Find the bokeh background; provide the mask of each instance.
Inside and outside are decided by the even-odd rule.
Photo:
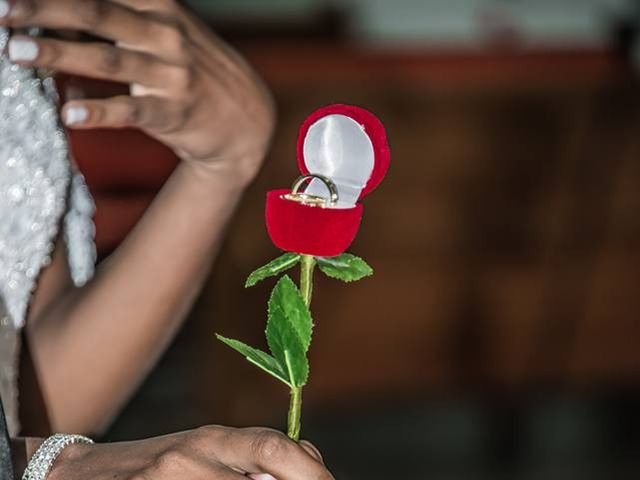
[[[244,199],[205,290],[177,341],[110,431],[108,440],[139,438],[209,423],[284,427],[288,398],[286,390],[213,339],[215,331],[261,345],[271,281],[246,291],[243,280],[254,269],[277,255],[265,232],[263,217],[265,191],[290,185],[297,175],[294,144],[299,124],[315,107],[334,102],[356,103],[374,111],[385,121],[395,157],[383,187],[365,201],[365,221],[353,249],[377,270],[374,277],[349,286],[318,277],[313,309],[317,328],[311,355],[313,377],[305,395],[304,435],[318,443],[338,479],[637,479],[640,471],[640,6],[633,0],[193,0],[199,15],[249,58],[273,90],[280,111],[277,137],[264,169]],[[141,181],[114,189],[104,179],[92,181],[98,204],[98,233],[103,255],[113,248],[147,204],[172,167],[171,162],[144,166],[154,175],[140,175]]]

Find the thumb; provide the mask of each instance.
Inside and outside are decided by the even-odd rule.
[[[314,445],[307,441],[303,440],[299,444],[310,456],[320,463],[324,464],[323,458],[318,449]],[[254,480],[277,480],[272,476],[268,474],[250,474],[249,477]]]
[[[304,440],[302,440],[299,444],[306,452],[316,460],[321,463],[324,464],[323,456],[322,456],[320,452],[311,442]]]

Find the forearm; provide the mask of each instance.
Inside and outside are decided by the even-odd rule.
[[[232,173],[214,170],[216,165],[183,163],[177,169],[140,222],[116,252],[99,267],[95,279],[85,287],[71,292],[31,323],[29,337],[54,428],[76,433],[87,432],[104,426],[155,362],[175,334],[201,288],[221,240],[225,227],[237,204],[246,182],[238,181]]]

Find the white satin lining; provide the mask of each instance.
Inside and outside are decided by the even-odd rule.
[[[310,173],[319,174],[330,178],[335,184],[338,190],[339,200],[335,208],[352,208],[357,202],[372,173],[374,167],[375,157],[372,141],[361,125],[351,118],[344,115],[335,114],[324,117],[311,126],[304,141],[303,152],[305,164]],[[327,197],[327,188],[320,180],[315,179],[310,182],[304,193]]]

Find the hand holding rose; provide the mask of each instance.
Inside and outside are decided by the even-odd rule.
[[[56,461],[47,480],[106,480],[116,478],[120,480],[157,480],[192,479],[231,480],[249,477],[259,480],[273,479],[284,480],[332,480],[333,478],[323,466],[317,450],[309,444],[297,445],[278,432],[266,429],[239,429],[211,426],[177,434],[140,441],[122,443],[83,445],[74,445],[67,447]],[[256,474],[251,472],[270,472],[267,474]]]

